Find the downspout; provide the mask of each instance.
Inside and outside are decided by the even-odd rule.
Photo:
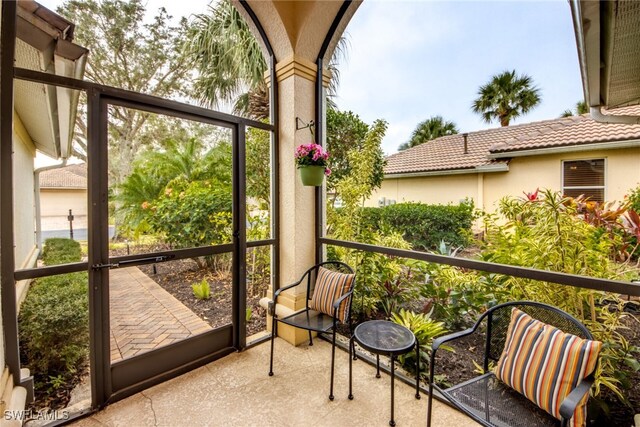
[[[593,107],[593,105],[590,109],[590,114],[591,118],[597,122],[605,123],[620,124],[640,124],[640,116],[620,115],[610,115],[602,113],[602,106]]]
[[[351,0],[344,0],[333,20],[320,48],[316,61],[315,106],[316,142],[322,145],[326,145],[326,109],[325,94],[323,84],[323,78],[324,58],[335,33],[340,23],[345,15],[351,4]],[[323,244],[319,240],[324,237],[326,229],[324,225],[326,205],[323,195],[325,187],[315,187],[315,258],[317,263],[324,261],[324,249]]]
[[[67,159],[64,159],[60,164],[39,168],[34,170],[34,197],[35,205],[36,227],[36,244],[38,248],[42,249],[41,246],[42,233],[41,224],[41,211],[40,188],[40,173],[44,171],[52,170],[62,168],[67,165]]]

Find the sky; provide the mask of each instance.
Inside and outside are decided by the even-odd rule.
[[[499,126],[485,123],[470,109],[479,87],[494,75],[507,70],[529,75],[541,92],[542,103],[528,114],[514,120],[512,124],[556,118],[565,110],[573,108],[583,94],[569,4],[566,0],[520,1],[430,1],[364,0],[346,29],[350,47],[346,61],[340,65],[340,84],[336,103],[341,110],[351,110],[369,124],[378,119],[386,120],[389,126],[382,145],[386,154],[394,153],[399,145],[407,141],[418,123],[436,114],[454,122],[462,133]],[[175,17],[206,12],[207,0],[147,0],[147,10],[153,12],[162,5]],[[45,6],[55,10],[61,0],[38,0]]]
[[[471,109],[472,102],[477,96],[478,88],[494,75],[507,70],[528,74],[540,90],[542,102],[535,110],[514,120],[512,124],[557,118],[564,110],[573,108],[583,96],[576,46],[569,6],[567,0],[530,2],[520,1],[414,1],[410,2],[365,0],[349,23],[347,30],[350,46],[347,63],[340,67],[340,86],[336,103],[341,110],[351,110],[369,124],[376,119],[384,119],[390,124],[382,147],[387,154],[395,152],[398,146],[407,141],[418,123],[436,114],[456,123],[461,133],[499,126],[485,123]]]

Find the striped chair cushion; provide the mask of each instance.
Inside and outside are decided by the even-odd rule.
[[[583,339],[536,320],[514,307],[511,316],[511,320],[507,331],[505,347],[496,367],[494,367],[494,375],[556,418],[561,419],[560,406],[565,397],[576,387],[579,382],[594,371],[602,342]],[[579,404],[571,420],[571,426],[584,426],[586,422],[586,406],[588,398],[588,393]]]
[[[354,275],[331,271],[319,266],[313,295],[309,305],[311,309],[333,316],[333,303],[350,290],[354,279]],[[337,312],[337,317],[343,324],[347,318],[348,302],[349,298],[346,298],[339,306]]]

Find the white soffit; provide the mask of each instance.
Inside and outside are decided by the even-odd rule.
[[[59,148],[59,141],[54,130],[54,120],[50,106],[50,99],[53,94],[49,91],[56,89],[43,84],[16,79],[14,83],[14,108],[28,131],[37,149],[50,156],[56,158],[60,157]],[[43,71],[44,59],[40,51],[19,39],[16,39],[16,47],[15,62],[18,67]]]
[[[610,64],[608,64],[609,72],[608,87],[606,88],[605,99],[608,108],[640,103],[640,1],[617,1],[612,16],[611,52]]]

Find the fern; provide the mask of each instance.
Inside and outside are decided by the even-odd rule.
[[[200,300],[205,300],[210,298],[210,285],[206,279],[204,279],[198,283],[197,282],[192,284],[192,289],[195,297]]]

